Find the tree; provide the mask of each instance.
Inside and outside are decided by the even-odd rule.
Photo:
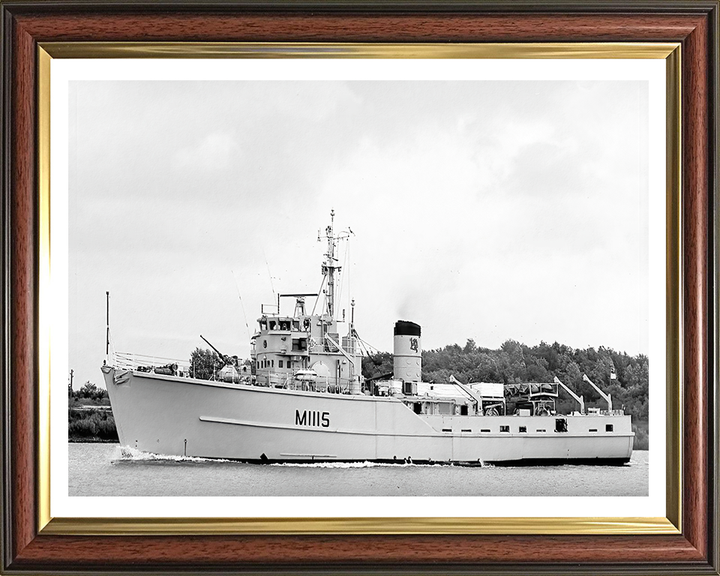
[[[223,363],[217,353],[211,350],[207,349],[196,348],[191,354],[190,363],[190,374],[195,378],[209,380],[213,378],[217,368],[222,367]]]
[[[92,400],[98,400],[102,399],[106,395],[106,391],[99,388],[93,383],[87,380],[84,385],[79,389],[77,396],[79,398],[84,398]]]
[[[388,374],[392,374],[393,370],[393,355],[389,353],[383,352],[368,356],[364,356],[362,359],[362,372],[365,378],[371,379]]]

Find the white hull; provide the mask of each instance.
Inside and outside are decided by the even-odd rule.
[[[634,438],[629,416],[596,414],[564,416],[449,416],[416,414],[397,398],[312,392],[225,383],[103,367],[104,373],[121,444],[152,453],[256,461],[394,461],[475,463],[496,462],[536,463],[570,461],[593,461],[599,463],[621,463],[630,460]],[[556,419],[566,419],[567,432],[556,432]]]

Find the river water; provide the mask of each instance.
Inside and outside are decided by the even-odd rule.
[[[262,465],[192,458],[153,456],[111,444],[71,443],[69,447],[69,496],[648,496],[648,451],[634,451],[631,462],[623,466],[605,466],[471,467],[436,465],[349,463]]]

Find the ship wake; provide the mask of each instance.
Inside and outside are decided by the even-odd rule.
[[[109,460],[113,464],[139,463],[146,464],[162,464],[166,463],[189,464],[215,464],[219,463],[246,464],[242,460],[158,454],[144,451],[128,446],[119,446],[114,448]],[[467,463],[414,462],[401,460],[397,462],[357,461],[349,462],[277,462],[260,465],[274,467],[297,468],[336,469],[392,468],[420,468],[458,466],[469,466]],[[495,467],[490,463],[477,462],[470,465],[485,468]]]
[[[127,446],[116,447],[111,457],[111,462],[114,463],[136,462],[151,463],[155,462],[160,463],[166,462],[187,463],[204,463],[233,462],[233,460],[183,456],[157,454],[143,451]]]

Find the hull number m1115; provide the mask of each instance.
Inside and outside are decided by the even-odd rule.
[[[295,425],[322,427],[326,428],[330,426],[329,416],[329,412],[307,411],[299,412],[301,411],[295,410]]]

